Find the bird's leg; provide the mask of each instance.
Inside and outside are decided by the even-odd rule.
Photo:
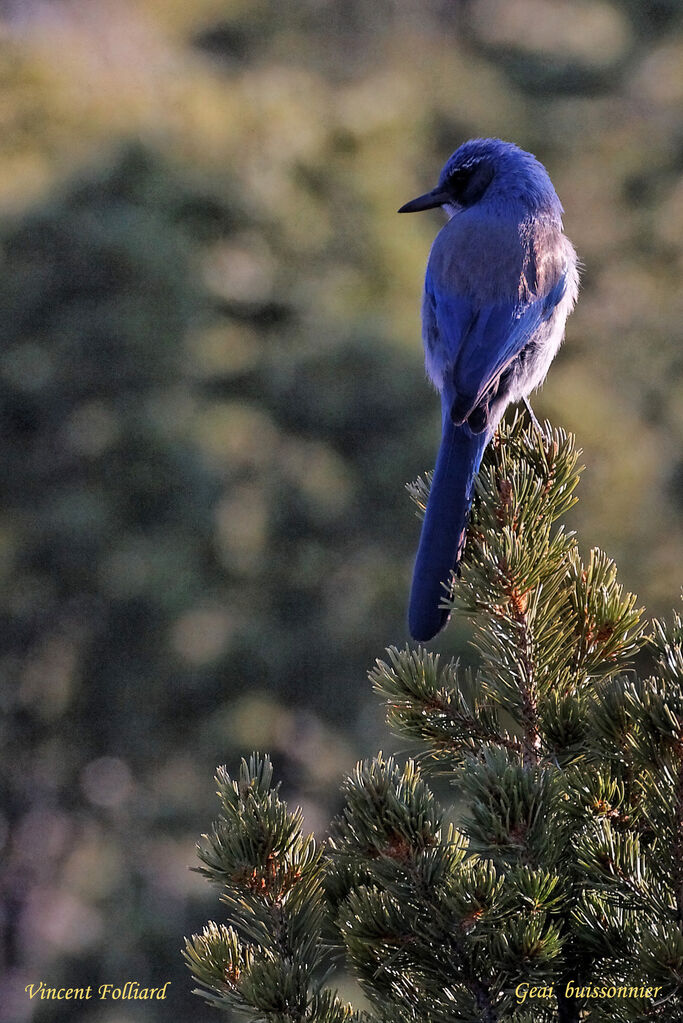
[[[524,396],[523,400],[528,414],[533,424],[538,431],[544,436],[544,431],[540,423],[535,415],[528,399]]]

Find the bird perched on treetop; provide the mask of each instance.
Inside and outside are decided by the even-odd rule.
[[[545,168],[533,155],[499,139],[475,139],[462,144],[445,163],[436,188],[401,207],[400,214],[442,207],[449,218],[432,245],[426,272],[422,309],[422,327],[427,374],[442,396],[442,435],[416,558],[409,607],[409,630],[415,640],[428,641],[445,625],[450,612],[440,607],[462,554],[475,477],[484,451],[508,403],[524,399],[541,384],[562,341],[567,317],[574,305],[578,290],[577,256],[563,232],[561,205]]]

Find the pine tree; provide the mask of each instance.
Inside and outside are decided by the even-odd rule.
[[[480,471],[461,572],[445,602],[470,620],[480,664],[475,672],[419,648],[388,651],[369,674],[395,733],[419,749],[404,765],[381,755],[359,765],[343,786],[345,804],[324,847],[303,834],[301,812],[290,813],[272,786],[270,761],[255,754],[233,782],[222,767],[217,775],[222,814],[198,848],[203,873],[221,889],[233,925],[211,924],[186,942],[185,957],[204,995],[213,1005],[264,1021],[375,1019],[391,1023],[455,1023],[682,1020],[683,1004],[683,622],[679,616],[647,633],[634,597],[622,590],[613,561],[596,548],[582,562],[576,538],[557,523],[573,504],[580,471],[575,441],[562,430],[526,428],[519,416],[499,430]],[[372,1007],[365,1017],[342,1004],[327,985],[329,969],[342,952]],[[442,808],[427,783],[433,774],[445,775],[453,786],[454,807]],[[429,477],[408,488],[423,511]],[[650,658],[652,674],[641,680],[631,665]]]

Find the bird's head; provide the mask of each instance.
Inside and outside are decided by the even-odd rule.
[[[503,207],[507,203],[520,204],[531,212],[543,212],[560,218],[562,208],[545,168],[533,155],[510,143],[497,139],[475,139],[462,144],[448,159],[442,170],[437,187],[400,207],[399,213],[416,212],[441,206],[449,216],[481,203]]]

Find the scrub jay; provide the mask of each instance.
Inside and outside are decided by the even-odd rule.
[[[402,206],[400,214],[442,207],[449,219],[432,244],[426,272],[422,309],[422,328],[427,374],[441,395],[442,435],[415,564],[408,615],[410,633],[417,641],[429,641],[445,625],[450,613],[440,607],[462,554],[475,477],[485,449],[508,403],[525,399],[543,380],[563,338],[566,319],[576,300],[578,288],[577,255],[562,230],[562,207],[545,168],[531,154],[499,139],[478,139],[465,142],[448,159],[433,190]]]

